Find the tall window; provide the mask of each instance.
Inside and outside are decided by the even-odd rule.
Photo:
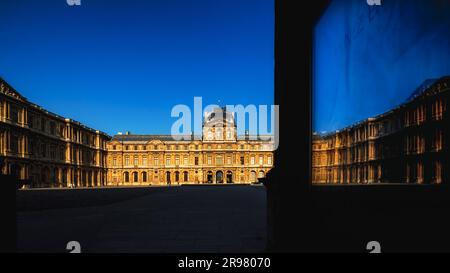
[[[188,163],[189,159],[188,161],[188,156],[184,156],[184,164],[185,166],[189,165],[189,161]]]
[[[261,155],[259,157],[259,164],[262,165],[264,164],[264,157],[265,156]]]
[[[128,166],[130,165],[129,157],[127,155],[125,158],[125,165]]]
[[[210,156],[209,155],[207,159],[208,165],[212,165],[212,157]]]
[[[171,165],[171,161],[170,163],[171,160],[170,157],[167,157],[166,160],[166,165]]]
[[[195,157],[195,165],[198,166],[199,164],[199,157]]]
[[[232,160],[231,156],[227,156],[227,163],[228,165],[232,165]]]
[[[240,163],[241,165],[245,165],[245,159],[242,155],[240,158]]]
[[[221,156],[217,156],[216,159],[216,164],[219,165],[223,165],[223,157]]]
[[[155,157],[154,160],[154,166],[158,166],[159,165],[159,161],[158,157]]]
[[[253,156],[251,156],[251,165],[255,165],[255,157]]]
[[[147,158],[145,155],[142,160],[142,162],[143,166],[147,166],[148,165]]]
[[[142,182],[146,183],[147,181],[147,172],[143,172],[142,175]]]
[[[175,165],[179,165],[180,161],[179,163],[180,159],[179,161],[179,156],[176,156],[175,159]]]
[[[117,166],[117,158],[113,158],[113,166]]]
[[[134,164],[135,166],[139,165],[139,163],[138,156],[134,156]]]
[[[268,165],[272,165],[272,157],[270,156],[268,156],[267,161]]]

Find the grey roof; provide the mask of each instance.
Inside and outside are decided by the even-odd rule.
[[[181,140],[173,139],[175,138],[171,135],[136,135],[130,134],[128,135],[115,135],[112,139],[112,141],[127,142],[149,142],[154,140],[165,141],[185,141],[202,140],[202,137],[197,135],[196,136],[190,135],[181,136],[184,138]],[[270,139],[267,139],[267,136],[238,136],[238,140],[251,140],[268,141],[273,140],[273,136],[272,135]]]
[[[112,141],[127,141],[134,142],[132,141],[144,142],[148,142],[153,140],[166,141],[178,141],[171,135],[135,135],[129,134],[131,135],[115,135],[112,139]],[[186,136],[182,136],[185,141],[190,141],[194,140],[194,136],[190,135],[184,135]],[[197,136],[196,138],[201,140],[201,136]]]

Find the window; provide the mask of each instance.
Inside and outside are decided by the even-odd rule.
[[[184,159],[184,165],[187,165],[185,166],[189,165],[189,163],[188,156],[185,156]]]
[[[129,166],[130,164],[129,158],[127,155],[125,158],[125,166]]]
[[[208,165],[212,165],[212,157],[210,156],[209,155],[207,159]]]
[[[56,133],[56,127],[55,122],[50,122],[50,133],[51,135],[55,135]]]
[[[28,120],[28,124],[29,128],[34,128],[35,124],[34,126],[34,117],[33,115],[29,115]],[[1,111],[0,113],[1,115]]]
[[[147,166],[148,165],[147,158],[145,155],[142,159],[142,164],[143,166]]]
[[[46,130],[46,122],[44,118],[42,118],[41,121],[41,131],[45,132]],[[74,134],[77,135],[77,131],[75,130],[74,129]]]
[[[170,165],[171,164],[171,160],[170,157],[167,157],[166,160],[166,165]]]
[[[179,165],[180,161],[179,163],[179,158],[180,157],[176,156],[175,161],[175,165]]]
[[[45,158],[47,154],[47,148],[45,143],[42,143],[41,146],[41,154],[43,158]]]
[[[135,145],[134,148],[134,150],[139,150],[137,145]]]
[[[270,156],[268,156],[267,161],[268,165],[272,165],[272,157]]]
[[[146,183],[147,181],[147,172],[143,172],[142,175],[142,182]]]
[[[126,172],[124,174],[124,182],[128,183],[129,181],[129,174],[130,173]]]
[[[195,165],[198,166],[199,164],[199,157],[195,157]]]
[[[227,156],[227,163],[228,165],[232,165],[232,160],[231,156]]]
[[[18,107],[14,105],[11,105],[10,110],[10,119],[14,122],[18,123],[20,119],[19,116],[20,112]]]
[[[11,135],[11,151],[15,153],[19,153],[19,137],[16,135]]]
[[[158,157],[155,157],[154,160],[154,165],[157,166],[159,165],[159,161]]]
[[[127,144],[125,147],[125,150],[129,150],[129,146]]]
[[[251,156],[251,165],[255,165],[255,157],[253,156]]]
[[[240,164],[243,165],[245,164],[245,159],[242,155],[242,157],[240,157]]]
[[[142,146],[142,150],[146,150],[148,148],[146,146]]]
[[[114,157],[113,160],[113,166],[117,166],[117,158]]]
[[[116,150],[116,145],[113,145],[112,149],[115,150]]]
[[[135,166],[139,165],[139,161],[138,156],[134,156],[134,164]]]
[[[219,165],[223,165],[223,157],[221,156],[217,156],[216,159],[216,164]]]
[[[265,156],[261,155],[259,157],[259,164],[262,165],[264,164],[264,157]]]

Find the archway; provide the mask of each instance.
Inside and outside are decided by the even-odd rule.
[[[166,181],[169,186],[171,183],[171,174],[168,170],[166,173]]]
[[[221,171],[217,171],[216,174],[216,183],[223,183],[223,172]]]
[[[265,175],[264,171],[260,170],[262,171],[259,171],[258,175],[258,179],[261,179],[265,177]]]
[[[184,182],[188,182],[188,173],[186,170],[183,174],[184,178],[184,180],[183,178]]]
[[[126,172],[124,174],[124,181],[125,183],[129,183],[129,174],[130,173]]]
[[[146,183],[147,181],[147,172],[142,172],[142,182]]]
[[[210,171],[208,171],[207,176],[207,183],[213,183],[213,173]]]
[[[176,171],[175,174],[175,182],[178,183],[180,182],[180,175],[179,171]]]
[[[229,184],[233,183],[233,175],[231,171],[228,171],[226,177],[226,183]]]
[[[138,183],[139,181],[138,176],[138,172],[133,172],[133,181],[134,183]]]

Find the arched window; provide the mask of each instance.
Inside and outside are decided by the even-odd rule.
[[[126,172],[124,174],[124,182],[128,183],[129,181],[129,174],[130,173]]]
[[[175,181],[178,182],[179,182],[179,178],[181,178],[179,176],[180,174],[177,170],[175,173]]]
[[[146,183],[147,181],[147,172],[142,172],[142,182]]]
[[[257,178],[256,180],[256,173],[257,172],[253,171],[252,170],[250,178],[250,182],[256,182]]]
[[[184,182],[188,182],[188,173],[186,170],[184,173]]]
[[[137,172],[133,172],[133,182],[137,183],[138,181],[138,173]]]
[[[260,170],[262,171],[259,171],[258,176],[258,178],[264,178],[265,176],[265,175],[264,171]]]

